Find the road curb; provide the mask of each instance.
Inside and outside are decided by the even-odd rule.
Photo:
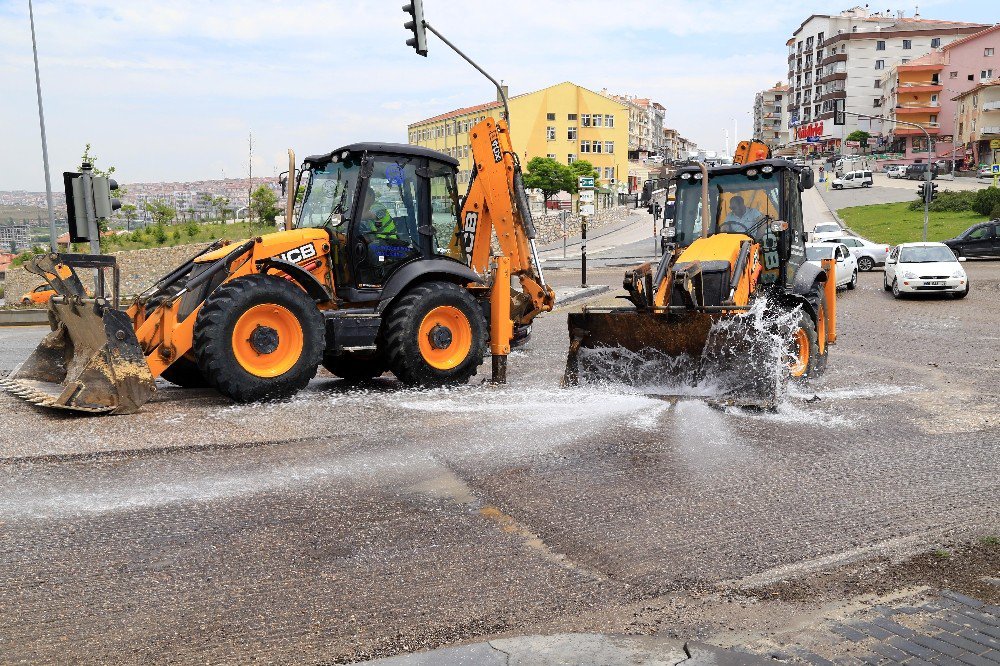
[[[578,301],[596,296],[611,290],[609,285],[591,285],[589,286],[575,289],[570,293],[560,297],[557,290],[556,301],[556,308]]]
[[[42,325],[48,323],[48,311],[45,309],[13,309],[11,310],[0,310],[0,327],[15,326],[25,326]]]

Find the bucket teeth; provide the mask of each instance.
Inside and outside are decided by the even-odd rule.
[[[41,390],[26,380],[14,380],[5,378],[0,380],[0,388],[30,403],[43,407],[64,409],[97,414],[110,412],[114,408],[97,408],[61,405],[58,401],[58,396]]]

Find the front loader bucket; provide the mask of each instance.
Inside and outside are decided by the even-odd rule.
[[[590,383],[627,384],[659,396],[698,397],[722,404],[767,408],[775,406],[781,389],[783,373],[779,370],[785,351],[779,336],[761,325],[758,318],[748,313],[629,309],[592,310],[569,314],[570,345],[565,378],[565,384]]]
[[[150,399],[155,388],[154,381],[128,315],[112,307],[103,300],[84,301],[78,297],[53,297],[50,302],[49,316],[53,329],[32,354],[10,377],[0,380],[4,388],[18,396],[41,406],[93,413],[122,414],[134,413]]]

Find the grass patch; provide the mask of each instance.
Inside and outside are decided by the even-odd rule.
[[[938,549],[933,552],[933,556],[939,559],[947,559],[951,557],[951,552],[945,549]]]
[[[155,226],[150,226],[127,235],[119,234],[112,239],[108,238],[102,240],[103,250],[107,252],[164,247],[210,242],[219,239],[240,240],[275,232],[279,229],[273,226],[256,224],[251,228],[247,222],[233,224],[209,223],[164,225],[162,243],[157,237]]]
[[[985,546],[994,547],[1000,544],[1000,538],[993,536],[985,536],[980,539],[980,543]]]
[[[907,202],[850,207],[839,210],[838,214],[851,229],[863,237],[878,243],[895,244],[922,240],[923,226],[923,210],[911,211]],[[975,224],[986,220],[985,217],[972,211],[952,212],[932,212],[929,217],[928,232],[928,241],[939,241],[955,237],[962,231]]]

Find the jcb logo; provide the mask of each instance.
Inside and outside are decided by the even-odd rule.
[[[317,253],[314,245],[310,243],[305,245],[292,249],[278,255],[277,258],[290,263],[297,264],[315,257]]]
[[[498,134],[495,129],[490,132],[491,146],[494,158],[497,163],[501,162],[503,158],[502,151],[499,142]]]
[[[465,214],[463,233],[463,244],[466,254],[471,254],[472,252],[479,215],[477,212],[470,211]]]

